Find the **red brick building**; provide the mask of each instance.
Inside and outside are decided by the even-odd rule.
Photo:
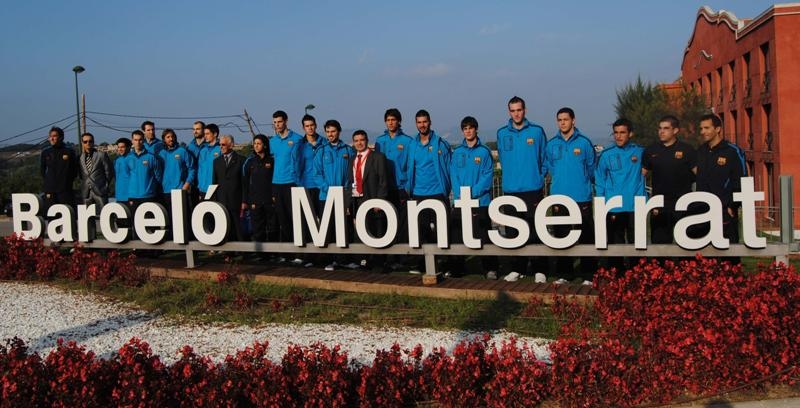
[[[756,188],[765,192],[769,206],[780,205],[778,175],[794,175],[800,179],[800,3],[774,5],[753,19],[740,19],[730,12],[723,10],[715,12],[705,6],[698,11],[694,30],[685,51],[681,68],[682,83],[705,96],[709,107],[723,119],[725,138],[735,143],[745,150],[749,172],[755,178]],[[794,203],[800,204],[800,190],[795,179]]]

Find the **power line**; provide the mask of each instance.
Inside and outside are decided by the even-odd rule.
[[[164,119],[187,120],[210,119],[216,119],[233,118],[237,117],[241,119],[242,115],[233,115],[209,116],[176,117],[160,116],[152,116],[134,115],[111,113],[91,111],[85,112],[88,113],[107,116],[124,117],[128,118],[147,119]]]
[[[34,132],[54,125],[64,121],[75,116],[76,115],[70,115],[61,119],[39,127],[19,134],[0,140],[0,143],[15,139],[17,138]]]

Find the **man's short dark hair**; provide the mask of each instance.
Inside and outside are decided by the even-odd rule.
[[[141,130],[137,130],[139,129],[135,130],[131,133],[131,136],[140,135],[138,136],[144,137],[144,132]]]
[[[150,125],[154,127],[152,128],[155,128],[154,122],[150,121],[151,120],[147,120],[143,122],[142,123],[140,128],[143,132],[145,129],[146,125]]]
[[[628,132],[632,132],[633,130],[633,125],[631,121],[626,118],[620,118],[615,121],[614,121],[612,125],[612,129],[617,127],[620,126],[624,126],[627,128]]]
[[[341,132],[341,127],[340,123],[336,120],[334,119],[330,119],[325,122],[324,128],[332,127],[336,128],[337,131]]]
[[[115,143],[115,145],[117,145],[121,143],[125,144],[127,148],[130,148],[132,144],[132,141],[128,138],[119,138]]]
[[[209,130],[212,134],[217,135],[219,135],[219,127],[215,124],[213,123],[209,123],[209,124],[205,126],[205,129]]]
[[[521,98],[517,96],[514,96],[509,100],[508,105],[510,108],[510,105],[520,103],[522,104],[522,108],[524,109],[526,108],[525,101]]]
[[[658,123],[665,122],[669,122],[672,128],[678,128],[680,127],[680,123],[677,117],[673,115],[666,115],[659,119]]]
[[[415,118],[426,117],[430,122],[430,115],[427,110],[422,109],[416,112]]]
[[[204,129],[206,125],[205,124],[203,121],[198,121],[200,120],[196,121],[195,120],[194,124],[199,124],[201,125],[201,129]]]
[[[467,116],[462,119],[461,124],[461,129],[463,129],[467,126],[474,127],[477,131],[478,127],[478,123],[476,119],[471,116]]]
[[[301,122],[301,124],[303,124],[307,121],[311,121],[312,122],[316,125],[316,121],[314,117],[312,115],[306,114],[302,117]]]
[[[567,113],[570,117],[571,119],[575,119],[575,114],[573,109],[568,107],[563,107],[557,111],[556,117],[563,113]]]
[[[91,139],[94,143],[95,138],[92,133],[88,132],[84,132],[81,136],[81,139],[86,136],[92,137],[91,138]]]
[[[64,133],[63,129],[59,127],[53,126],[48,133],[56,132],[58,137],[62,139],[64,138]]]
[[[274,120],[275,119],[277,118],[281,118],[285,121],[289,120],[288,119],[288,116],[285,111],[279,110],[277,111],[275,111],[272,116]]]
[[[394,117],[398,122],[402,122],[402,116],[400,111],[396,108],[389,108],[391,109],[387,109],[384,115],[384,121],[385,121],[390,117]]]
[[[366,141],[370,140],[369,139],[366,131],[361,129],[354,131],[352,137],[354,140],[357,135],[362,135],[364,136]]]
[[[705,114],[700,118],[700,122],[711,120],[713,125],[715,128],[722,127],[722,121],[719,116],[718,116],[714,114]]]

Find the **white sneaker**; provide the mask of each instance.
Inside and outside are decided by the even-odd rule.
[[[367,261],[366,259],[362,259],[360,262],[360,267],[366,267],[367,265]]]
[[[410,269],[409,272],[410,274],[415,275],[420,275],[423,273],[419,270],[415,269]]]
[[[291,263],[296,265],[300,265],[304,264],[304,262],[303,260],[299,258],[296,258],[292,260]]]
[[[352,262],[344,266],[347,268],[352,269],[359,269],[360,267],[360,265],[356,263]]]
[[[522,276],[522,275],[517,272],[512,271],[502,279],[505,281],[510,282],[515,282],[519,280]]]
[[[443,274],[443,276],[446,278],[451,278],[452,276],[452,272],[450,271],[448,271]]]
[[[582,283],[582,285],[588,286],[592,286],[593,284],[593,282],[589,280],[584,280]]]
[[[314,266],[313,262],[307,262],[303,265],[305,268],[309,268]]]
[[[497,272],[495,271],[488,271],[486,275],[486,278],[490,280],[497,280],[498,278]]]
[[[565,284],[570,282],[563,278],[560,278],[555,281],[552,283],[559,285]]]
[[[334,271],[338,263],[334,262],[330,264],[326,266],[325,266],[324,270],[327,271]]]
[[[534,282],[537,283],[545,283],[546,281],[546,275],[542,273],[536,273],[534,278]]]

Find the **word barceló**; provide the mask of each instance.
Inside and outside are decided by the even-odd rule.
[[[45,215],[51,220],[47,223],[40,212],[43,207],[40,196],[27,193],[12,194],[14,232],[30,239],[38,239],[46,229],[47,237],[54,242],[91,242],[89,223],[98,218],[102,234],[110,243],[123,243],[131,237],[130,230],[117,224],[118,220],[132,218],[129,208],[118,203],[107,203],[97,215],[96,204],[77,206],[77,212],[67,205],[57,204],[50,207]],[[693,202],[708,204],[707,212],[685,216],[676,223],[673,230],[676,243],[686,250],[696,250],[711,245],[718,249],[728,249],[731,242],[723,236],[723,209],[720,199],[709,192],[692,192],[680,197],[676,204],[676,211],[686,211]],[[326,246],[326,232],[333,216],[336,247],[348,247],[345,230],[345,195],[342,187],[331,187],[319,223],[315,217],[304,188],[295,186],[292,190],[294,241],[295,246],[304,246],[303,224],[308,226],[312,244],[318,247]],[[558,238],[549,233],[548,226],[581,224],[580,209],[575,201],[563,194],[544,197],[534,211],[535,231],[541,242],[551,248],[562,249],[575,245],[580,237],[580,230],[571,230],[566,237]],[[355,216],[355,230],[359,239],[369,247],[384,248],[393,244],[397,233],[398,213],[391,203],[382,199],[370,199],[361,204]],[[193,236],[205,245],[219,245],[224,243],[228,224],[231,220],[223,205],[210,199],[218,186],[210,185],[204,201],[192,209],[189,219]],[[488,232],[490,243],[502,248],[513,249],[525,246],[532,232],[524,219],[505,214],[500,210],[507,205],[519,212],[528,211],[525,202],[518,197],[500,196],[491,201],[488,210],[493,224],[518,231],[515,237],[505,237],[497,228]],[[137,237],[146,244],[160,244],[167,238],[167,211],[160,203],[146,202],[136,208],[132,224]],[[733,194],[734,201],[741,203],[743,239],[747,247],[758,249],[766,248],[766,238],[756,236],[755,201],[764,201],[764,192],[755,192],[753,177],[745,177],[741,179],[741,191]],[[447,225],[448,215],[444,204],[437,200],[409,200],[407,204],[408,245],[413,248],[421,247],[417,219],[422,211],[434,211],[438,225]],[[650,197],[638,196],[634,198],[635,249],[647,249],[647,216],[652,210],[664,207],[663,195]],[[467,248],[480,249],[485,243],[474,237],[471,210],[479,206],[478,199],[471,199],[470,187],[461,187],[461,199],[455,200],[454,207],[460,210],[462,226],[462,241]],[[596,249],[607,249],[606,217],[610,211],[623,205],[623,196],[615,196],[607,200],[603,197],[595,197],[593,203]],[[171,192],[171,229],[173,243],[187,244],[184,194],[179,189]],[[372,236],[366,229],[367,213],[374,209],[384,212],[388,228],[382,236]],[[710,230],[704,237],[692,238],[686,234],[691,226],[710,223]],[[437,228],[437,247],[449,248],[448,228]],[[557,204],[566,208],[566,215],[548,215],[548,210]],[[203,223],[210,216],[213,222]],[[72,226],[77,225],[77,235]]]

